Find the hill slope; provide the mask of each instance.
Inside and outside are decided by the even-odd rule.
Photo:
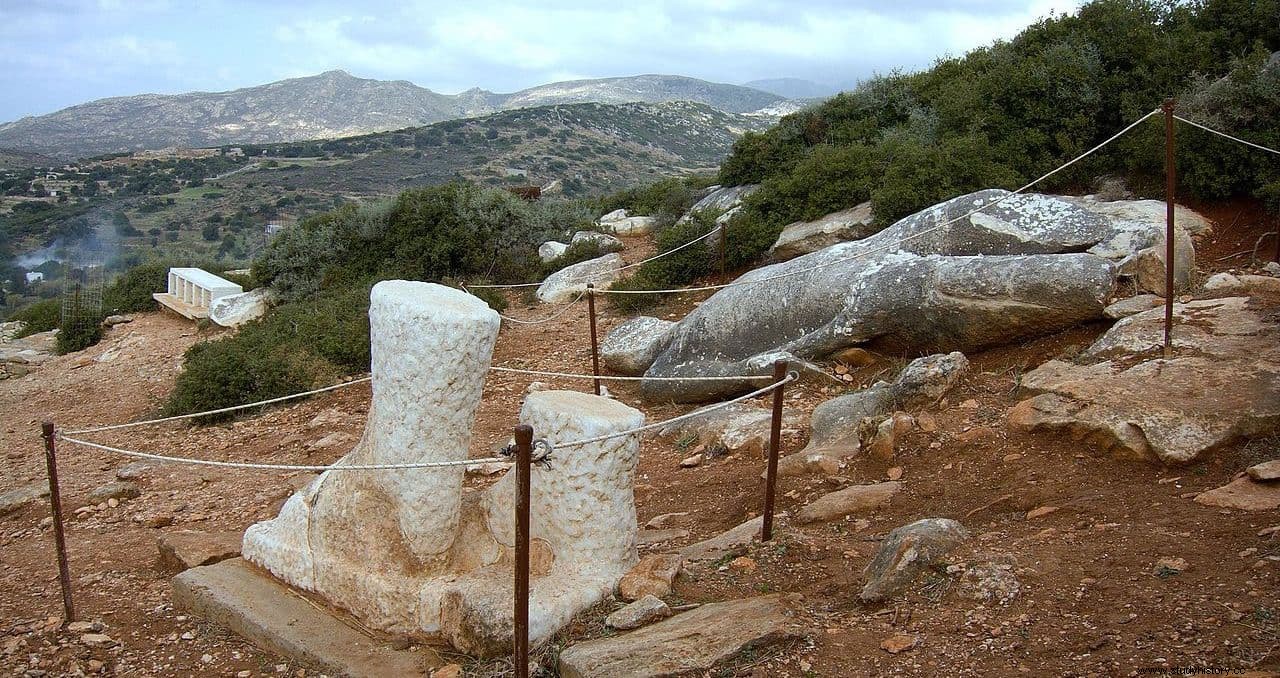
[[[779,103],[783,98],[757,90],[677,76],[651,75],[554,83],[503,95],[475,88],[455,95],[440,94],[405,81],[382,81],[354,77],[340,70],[225,92],[197,92],[175,95],[148,94],[97,100],[41,116],[29,117],[0,125],[0,146],[62,157],[72,157],[167,147],[204,147],[228,144],[267,143],[342,137],[415,126],[511,109],[556,104],[596,102],[605,103],[692,101],[733,113],[743,113]]]

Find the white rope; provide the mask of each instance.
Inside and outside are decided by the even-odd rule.
[[[1143,116],[1101,143],[1053,170],[996,200],[985,204],[965,214],[899,239],[887,245],[862,251],[848,257],[836,259],[809,267],[754,280],[685,288],[657,290],[625,290],[603,289],[598,291],[607,294],[663,294],[718,290],[734,287],[759,284],[807,273],[838,264],[860,259],[876,253],[894,251],[900,248],[903,242],[913,240],[942,229],[952,224],[968,218],[979,212],[999,204],[1064,170],[1101,149],[1152,116],[1162,111],[1156,109]]]
[[[499,313],[499,316],[503,319],[514,323],[526,325],[538,325],[550,322],[564,315],[574,306],[583,299],[586,294],[584,289],[573,301],[568,304],[561,310],[547,317],[537,320],[525,320],[516,318]]]
[[[799,378],[799,373],[792,371],[782,380],[728,401],[723,402],[663,421],[627,430],[564,443],[553,444],[554,449],[577,447],[610,439],[637,434],[667,426],[671,424],[700,416],[716,411],[772,391]]]
[[[1280,155],[1280,150],[1269,148],[1234,136],[1211,128],[1204,125],[1176,115],[1172,116],[1178,120],[1203,130],[1237,142],[1273,154]]]
[[[539,376],[571,378],[585,380],[620,381],[675,381],[679,382],[696,381],[734,381],[772,379],[770,375],[712,376],[667,377],[623,376],[583,374],[533,370],[494,366],[489,368],[491,371]]]
[[[114,430],[195,418],[225,413],[272,404],[330,391],[365,382],[372,381],[372,375],[314,390],[293,394],[256,402],[201,412],[167,417],[143,421],[74,430],[66,433],[75,435]]]
[[[59,432],[58,438],[66,442],[120,454],[126,456],[164,462],[230,468],[284,471],[307,471],[352,470],[370,471],[377,470],[400,470],[467,466],[491,463],[511,463],[510,459],[496,457],[476,459],[387,464],[315,465],[301,465],[214,461],[163,455],[129,450],[77,439]]]
[[[610,270],[616,272],[631,269],[662,258],[688,247],[709,237],[718,231],[717,227],[698,237],[666,251],[637,262]],[[479,289],[483,288],[490,289],[510,289],[540,286],[543,282],[533,282],[531,283],[475,285],[463,286]],[[581,277],[576,277],[567,281],[570,285],[582,282],[589,282],[594,278],[607,274],[605,273],[599,273]]]

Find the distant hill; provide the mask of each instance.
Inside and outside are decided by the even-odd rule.
[[[780,104],[784,97],[745,87],[708,82],[680,76],[650,75],[552,83],[505,95],[473,88],[455,95],[440,94],[405,81],[384,81],[354,77],[340,70],[225,92],[197,92],[174,95],[147,94],[97,100],[41,116],[28,117],[0,125],[0,147],[66,158],[166,147],[205,147],[229,144],[268,143],[351,136],[547,104],[694,101],[728,113],[743,113]]]
[[[788,99],[813,99],[829,97],[837,93],[837,88],[807,80],[796,78],[773,78],[754,80],[746,83],[742,86],[770,93]]]

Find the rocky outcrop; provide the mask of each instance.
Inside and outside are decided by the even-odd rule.
[[[732,453],[744,453],[754,456],[762,456],[767,450],[772,417],[771,409],[745,402],[726,406],[710,412],[663,427],[659,432],[660,437],[673,438],[696,437],[698,446],[707,450],[716,450]],[[801,413],[784,407],[782,425],[783,429],[797,429],[804,423]]]
[[[901,482],[885,482],[866,485],[856,485],[824,495],[801,508],[796,514],[794,520],[796,524],[802,525],[817,522],[823,522],[841,518],[849,515],[866,512],[888,505],[893,497],[901,488]]]
[[[1063,198],[1103,217],[1108,221],[1111,231],[1108,237],[1089,248],[1089,252],[1116,262],[1119,275],[1134,279],[1140,290],[1163,294],[1165,289],[1166,223],[1166,202],[1153,200],[1127,200],[1101,201],[1092,195],[1078,198]],[[1195,265],[1195,250],[1190,236],[1204,234],[1211,230],[1211,222],[1201,215],[1184,206],[1175,206],[1174,276],[1175,291],[1185,290],[1189,285]]]
[[[659,226],[659,219],[651,216],[634,216],[607,223],[602,222],[601,226],[606,228],[618,236],[631,237],[652,233]]]
[[[890,597],[909,584],[919,575],[968,538],[968,533],[962,525],[954,520],[941,518],[928,518],[892,530],[880,546],[876,554],[866,568],[864,574],[866,582],[860,593],[860,598],[866,602],[880,602]]]
[[[653,362],[664,345],[675,323],[657,318],[645,316],[640,316],[624,322],[611,331],[600,346],[600,355],[607,368],[619,374],[630,376],[638,376],[643,374]]]
[[[222,327],[236,327],[263,316],[277,299],[277,295],[268,287],[260,287],[247,292],[225,296],[214,300],[209,306],[209,319]]]
[[[692,218],[692,214],[700,212],[713,212],[718,213],[722,216],[739,208],[744,200],[759,188],[759,184],[744,184],[746,185],[725,187],[719,186],[710,187],[708,194],[693,205],[686,214],[682,216],[677,223],[685,223]]]
[[[1108,236],[1111,227],[1102,217],[1066,202],[1045,196],[1017,195],[994,207],[932,231],[940,224],[1006,195],[1003,191],[985,191],[956,199],[907,218],[873,236],[858,241],[839,244],[787,262],[754,270],[738,279],[739,284],[719,291],[678,324],[669,343],[646,373],[647,377],[763,375],[778,358],[816,359],[855,346],[898,352],[972,350],[1053,332],[1102,316],[1103,305],[1114,289],[1115,266],[1104,258],[1080,252]],[[749,383],[644,381],[641,388],[646,399],[700,401],[747,390]]]
[[[1163,359],[1163,308],[1153,309],[1121,320],[1072,363],[1052,360],[1023,376],[1022,387],[1037,395],[1018,404],[1009,414],[1010,425],[1021,430],[1067,431],[1119,456],[1177,464],[1195,461],[1206,453],[1239,438],[1280,430],[1280,324],[1242,297],[1228,297],[1174,305],[1173,358]]]
[[[588,284],[594,284],[597,288],[604,287],[616,280],[624,260],[617,254],[609,254],[598,258],[573,264],[547,277],[537,289],[536,296],[541,302],[558,304],[571,302],[584,292]]]
[[[1107,318],[1116,320],[1128,317],[1162,305],[1165,301],[1160,297],[1153,294],[1142,294],[1114,302],[1104,309],[1104,314]]]
[[[784,261],[843,242],[861,239],[876,233],[871,202],[865,202],[854,207],[830,214],[813,221],[791,223],[784,227],[776,242],[769,250],[770,257],[776,261]]]
[[[634,678],[652,678],[703,673],[748,649],[759,652],[772,646],[806,637],[809,632],[796,619],[801,597],[794,594],[776,594],[709,604],[627,634],[580,642],[564,650],[559,657],[560,675],[566,678],[585,678],[609,676],[626,676]]]

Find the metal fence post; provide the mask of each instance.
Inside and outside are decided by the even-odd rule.
[[[529,605],[530,533],[530,501],[532,444],[533,430],[528,424],[519,424],[514,431],[517,452],[515,469],[516,475],[514,591],[513,650],[514,673],[517,678],[528,678],[529,650],[529,625],[528,621]]]
[[[1172,332],[1174,292],[1175,244],[1175,201],[1176,171],[1174,141],[1174,121],[1175,99],[1166,99],[1162,106],[1165,122],[1165,160],[1166,182],[1166,231],[1165,266],[1166,270],[1165,291],[1165,318],[1163,352],[1166,359],[1172,358]]]
[[[727,222],[722,222],[719,227],[720,231],[719,246],[720,269],[721,277],[725,278],[727,274],[726,258],[727,244]]]
[[[773,391],[773,406],[766,478],[766,490],[761,533],[761,542],[769,542],[772,537],[777,471],[780,451],[784,388],[781,382],[786,378],[788,363],[782,359],[774,362],[774,383],[779,384]]]
[[[64,533],[62,512],[56,463],[55,428],[54,423],[46,421],[42,426],[42,433],[45,443],[45,455],[50,495],[50,501],[59,571],[59,578],[64,608],[64,625],[73,622],[75,618]]]
[[[594,391],[595,395],[601,395],[601,386],[599,360],[599,352],[597,334],[597,326],[595,304],[595,292],[593,284],[587,284],[587,292],[588,306],[590,321],[590,334],[594,381]]]

